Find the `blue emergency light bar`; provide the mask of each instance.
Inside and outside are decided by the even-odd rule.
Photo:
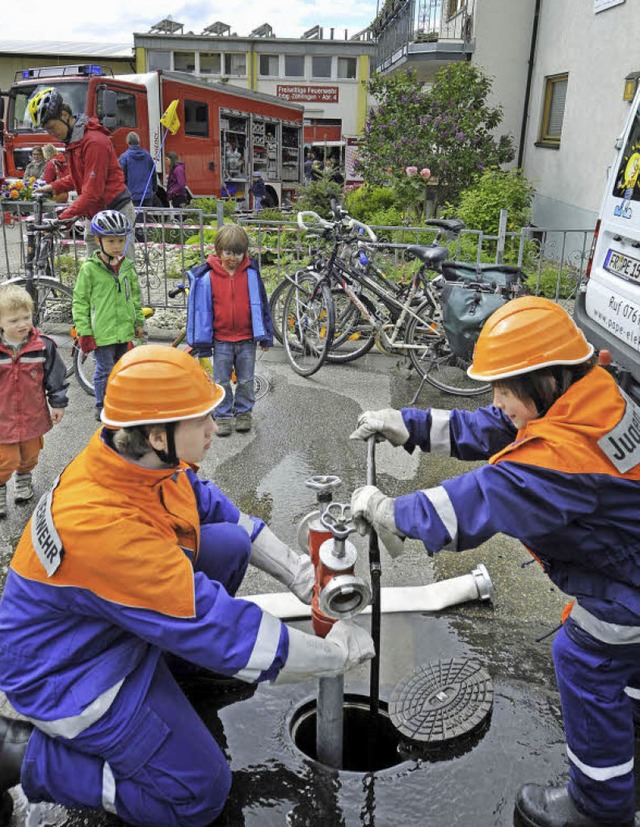
[[[73,64],[75,65],[40,67],[22,70],[16,73],[16,80],[21,79],[25,80],[52,77],[79,76],[101,76],[106,73],[101,66],[96,64]]]

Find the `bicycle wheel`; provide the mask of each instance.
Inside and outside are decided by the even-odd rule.
[[[341,364],[353,361],[368,353],[374,346],[376,333],[375,328],[341,288],[335,288],[331,290],[335,311],[335,330],[332,345],[327,357],[327,362]]]
[[[418,317],[413,317],[408,324],[406,338],[410,360],[420,375],[435,388],[449,394],[467,397],[478,396],[490,391],[490,385],[481,383],[469,378],[466,371],[471,361],[451,353],[442,325],[431,316],[432,304],[427,299],[416,311]]]
[[[73,325],[72,308],[73,290],[55,279],[43,276],[35,276],[31,282],[22,277],[9,280],[4,284],[13,284],[21,287],[28,291],[34,300],[33,322],[35,327],[55,341],[66,368],[66,376],[71,376],[74,370],[72,348],[72,342],[70,332]]]
[[[283,311],[282,329],[283,341],[287,357],[294,371],[303,376],[309,376],[318,371],[325,361],[333,340],[335,320],[333,300],[328,285],[320,280],[318,275],[312,272],[298,274],[296,284],[291,286],[286,296]]]
[[[79,347],[73,346],[73,366],[76,377],[83,390],[88,394],[94,396],[95,394],[93,379],[95,371],[95,357],[93,352],[86,354],[82,353]]]
[[[272,320],[274,331],[274,336],[280,344],[283,344],[282,331],[282,319],[284,303],[288,290],[291,286],[291,281],[285,278],[277,284],[269,298],[269,308]]]

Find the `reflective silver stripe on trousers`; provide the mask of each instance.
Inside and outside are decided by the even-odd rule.
[[[456,513],[448,494],[444,487],[439,486],[421,491],[431,503],[446,529],[451,538],[449,543],[444,548],[453,550],[457,550],[458,522]]]
[[[439,409],[431,409],[430,451],[433,454],[451,456],[451,444],[449,424],[450,420],[450,411]]]
[[[259,678],[261,673],[271,667],[276,656],[279,644],[282,624],[280,620],[266,612],[263,612],[261,622],[251,655],[246,666],[235,674],[238,679],[253,683]]]
[[[33,718],[26,718],[44,733],[52,737],[63,737],[67,739],[72,739],[87,729],[99,720],[109,709],[116,697],[124,681],[123,679],[103,693],[90,704],[78,715],[51,721],[44,721]]]
[[[624,691],[627,696],[635,700],[640,700],[640,689],[636,687],[631,687],[627,686]]]
[[[251,538],[255,529],[255,524],[249,515],[248,515],[240,511],[240,516],[238,520],[238,524],[245,529]]]
[[[635,644],[640,643],[640,627],[609,623],[599,619],[585,609],[576,601],[570,615],[574,622],[595,639],[607,644],[616,645]]]
[[[595,767],[582,763],[567,745],[567,754],[570,761],[586,776],[596,781],[602,782],[625,775],[632,771],[634,766],[634,760],[633,758],[623,764],[609,767]]]
[[[102,805],[104,810],[117,815],[115,804],[116,788],[116,782],[109,764],[106,761],[103,766],[102,791]]]

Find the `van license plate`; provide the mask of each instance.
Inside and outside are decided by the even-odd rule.
[[[610,272],[635,281],[640,281],[640,260],[629,257],[611,249],[609,249],[606,255],[604,263],[604,268]]]

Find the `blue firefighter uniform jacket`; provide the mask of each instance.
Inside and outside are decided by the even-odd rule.
[[[640,431],[640,409],[618,389],[612,377],[597,366],[562,395],[543,417],[531,421],[517,433],[508,418],[492,406],[474,412],[406,409],[401,413],[411,436],[405,447],[449,454],[462,459],[488,459],[490,463],[428,490],[397,498],[395,502],[395,524],[405,535],[421,539],[431,553],[444,548],[459,550],[475,547],[499,531],[519,539],[535,555],[558,588],[576,598],[568,617],[553,643],[553,657],[563,710],[569,767],[569,793],[580,809],[598,823],[632,823],[634,815],[634,738],[632,717],[640,708]]]
[[[98,431],[83,452],[65,469],[51,491],[40,500],[14,555],[0,606],[0,686],[17,710],[50,735],[72,738],[99,720],[110,707],[127,677],[127,696],[133,710],[143,697],[163,650],[211,670],[251,682],[274,679],[288,655],[288,635],[285,625],[250,602],[230,597],[220,584],[193,570],[191,561],[198,551],[201,524],[225,521],[236,523],[247,518],[211,483],[199,480],[190,468],[148,470],[127,462],[108,446]],[[252,539],[265,524],[252,518],[246,527]]]
[[[411,437],[404,447],[411,452],[416,447],[468,460],[489,459],[489,463],[431,489],[398,498],[395,504],[396,525],[405,535],[423,540],[428,551],[472,549],[499,531],[518,539],[538,558],[552,581],[564,592],[575,597],[581,610],[606,623],[640,627],[640,422],[638,408],[621,393],[607,372],[597,367],[573,385],[546,413],[517,433],[512,423],[495,407],[485,407],[474,412],[406,409],[401,412]]]

